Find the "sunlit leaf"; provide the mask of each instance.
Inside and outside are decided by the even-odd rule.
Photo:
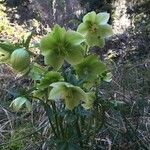
[[[28,100],[24,97],[19,97],[14,100],[12,102],[10,106],[11,108],[12,106],[15,111],[19,111],[23,106],[26,102]]]

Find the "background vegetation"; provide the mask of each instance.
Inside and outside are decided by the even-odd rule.
[[[101,101],[113,101],[114,105],[103,114],[99,115],[100,123],[105,119],[105,122],[101,128],[97,132],[96,137],[90,144],[93,150],[107,149],[111,150],[146,150],[150,149],[150,65],[150,55],[149,51],[150,47],[149,43],[150,37],[150,14],[149,12],[150,4],[148,0],[121,0],[123,1],[115,0],[92,0],[94,1],[86,0],[42,0],[42,2],[39,0],[0,0],[0,42],[7,40],[9,40],[14,43],[21,43],[23,38],[25,38],[32,31],[35,35],[30,43],[36,45],[39,41],[42,35],[45,35],[55,23],[65,26],[67,28],[76,29],[77,26],[81,21],[82,16],[87,12],[93,10],[97,12],[106,11],[111,13],[111,18],[109,22],[112,24],[114,31],[114,36],[108,40],[106,45],[102,50],[96,47],[92,50],[108,63],[113,75],[113,79],[111,83],[102,83],[98,88],[98,93],[101,97]],[[45,150],[52,149],[54,145],[49,133],[50,133],[49,125],[45,113],[38,103],[34,102],[33,104],[33,111],[29,113],[24,110],[18,113],[14,112],[9,106],[12,100],[24,87],[28,88],[32,85],[32,81],[25,77],[20,76],[13,72],[11,68],[5,65],[1,65],[0,68],[0,150]],[[123,107],[115,101],[125,102],[127,107]],[[129,21],[127,25],[120,19],[123,17]],[[43,64],[43,58],[39,57],[39,62]]]

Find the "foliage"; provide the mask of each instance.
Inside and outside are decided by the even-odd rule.
[[[9,49],[1,43],[1,53],[7,54],[5,59],[1,59],[1,62],[11,65],[13,69],[24,74],[27,73],[34,81],[34,85],[33,90],[29,90],[24,93],[12,101],[11,105],[17,112],[25,105],[30,112],[31,110],[31,104],[29,100],[38,99],[43,106],[49,119],[53,133],[55,138],[60,141],[63,149],[77,147],[82,149],[85,145],[85,141],[81,138],[87,134],[81,134],[81,131],[84,127],[81,129],[80,122],[81,117],[84,121],[88,117],[82,117],[80,113],[81,109],[84,113],[84,111],[94,108],[94,102],[98,97],[95,96],[96,92],[96,88],[98,84],[102,79],[102,77],[107,77],[108,68],[106,66],[103,62],[99,60],[98,56],[93,55],[88,49],[93,46],[98,46],[103,47],[105,44],[104,39],[109,36],[112,35],[111,26],[107,24],[109,18],[109,14],[105,13],[101,13],[97,14],[95,12],[91,12],[84,16],[83,21],[79,26],[78,31],[68,30],[57,25],[54,26],[53,30],[41,39],[40,46],[41,52],[44,57],[44,61],[47,66],[43,68],[41,65],[39,68],[40,70],[35,69],[36,67],[36,63],[30,63],[30,58],[34,56],[32,52],[29,51],[29,44],[31,37],[27,38],[26,42],[22,46],[20,45],[21,48],[14,49],[15,45],[10,46]],[[72,121],[66,118],[69,115],[73,115]],[[75,70],[70,75],[65,71],[70,70]],[[83,33],[81,26],[84,26],[85,24],[86,28]],[[72,133],[68,130],[74,129]],[[28,73],[23,71],[28,69]],[[77,140],[77,145],[73,144]],[[85,122],[85,126],[89,123]],[[63,66],[68,64],[68,67]],[[70,121],[73,123],[71,126]],[[9,61],[3,61],[7,59]],[[54,116],[55,120],[52,120]],[[76,140],[72,141],[72,138]],[[39,76],[39,78],[35,77]],[[71,140],[72,142],[68,142]]]

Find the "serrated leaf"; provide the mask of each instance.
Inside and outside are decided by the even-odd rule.
[[[60,80],[61,78],[61,77],[60,73],[54,71],[50,71],[52,72],[49,72],[46,74],[45,75],[41,80],[39,84],[38,83],[38,88],[41,89],[47,88],[48,86],[54,82],[56,82]]]
[[[46,69],[35,63],[34,64],[31,69],[29,73],[29,76],[34,80],[40,80],[43,74],[46,70]]]

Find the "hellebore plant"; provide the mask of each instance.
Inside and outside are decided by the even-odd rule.
[[[44,58],[44,65],[41,65],[36,59],[31,63],[30,59],[34,60],[33,52],[30,51],[29,42],[31,40],[31,36],[20,46],[16,48],[13,46],[6,43],[0,43],[0,60],[10,65],[15,71],[20,72],[27,70],[25,74],[35,82],[31,90],[26,90],[12,101],[11,105],[17,112],[26,107],[30,112],[32,107],[31,100],[36,100],[40,102],[44,108],[50,124],[53,136],[56,140],[56,148],[61,150],[80,149],[88,147],[89,141],[95,138],[87,134],[92,130],[93,127],[100,128],[97,122],[97,115],[93,112],[103,105],[99,101],[98,89],[99,83],[105,80],[107,82],[111,81],[111,73],[107,67],[97,55],[92,53],[90,50],[93,46],[104,47],[106,38],[112,35],[112,30],[111,25],[108,24],[109,17],[109,13],[102,13],[96,14],[94,11],[87,14],[83,17],[83,22],[78,27],[77,31],[67,30],[59,25],[55,25],[51,32],[42,38],[39,47]],[[84,139],[85,135],[90,137],[88,139]],[[92,126],[88,129],[86,128],[90,125]],[[97,135],[95,131],[93,135]]]

